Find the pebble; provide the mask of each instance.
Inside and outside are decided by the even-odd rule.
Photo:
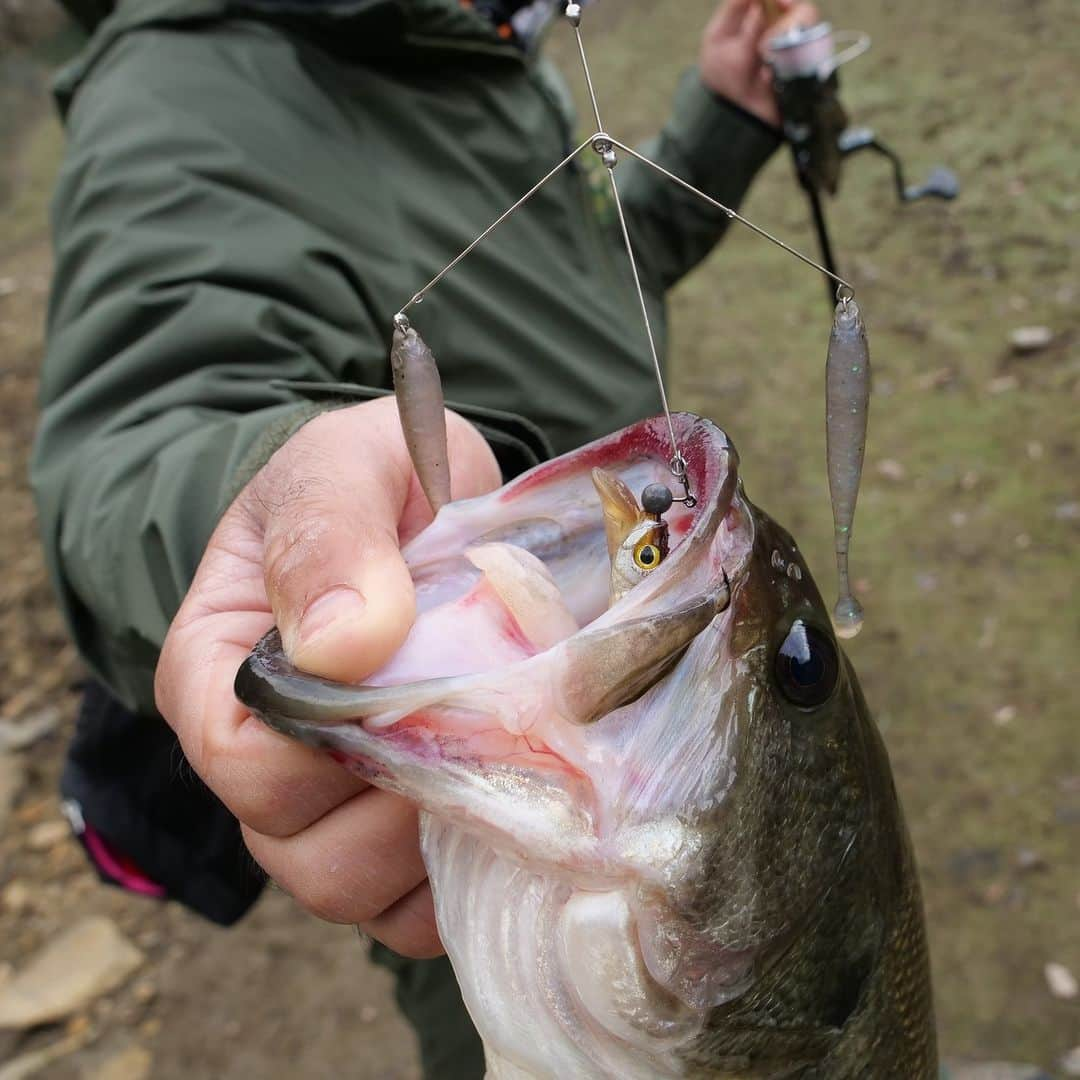
[[[361,1022],[365,1024],[370,1024],[377,1020],[379,1015],[378,1009],[370,1005],[366,1005],[361,1008],[359,1016]]]
[[[915,583],[918,589],[922,592],[928,593],[936,590],[939,583],[939,578],[934,573],[928,572],[921,572],[915,575]]]
[[[899,482],[905,479],[906,475],[906,469],[902,463],[894,459],[882,459],[877,466],[877,472],[883,477],[888,480]]]
[[[1054,997],[1063,1000],[1070,1000],[1076,998],[1080,992],[1080,985],[1070,970],[1062,964],[1054,962],[1049,962],[1044,967],[1044,974],[1049,990]]]
[[[1015,706],[1009,705],[1005,705],[996,710],[993,715],[993,721],[998,726],[1006,726],[1014,721],[1018,715],[1018,711]]]
[[[54,731],[61,723],[63,715],[59,707],[47,706],[17,721],[0,719],[0,751],[14,751],[26,749]]]
[[[1018,872],[1025,873],[1047,869],[1048,864],[1041,854],[1034,849],[1026,848],[1020,848],[1016,854],[1015,864]]]
[[[100,916],[90,916],[79,921],[41,947],[18,972],[0,987],[0,1027],[27,1028],[56,1021],[78,1013],[96,999],[123,983],[143,962],[143,954],[123,936],[111,920]],[[84,1015],[75,1020],[90,1022]]]
[[[1073,1077],[1080,1077],[1080,1045],[1067,1052],[1061,1059],[1060,1063],[1062,1070],[1066,1076]]]
[[[28,847],[34,851],[47,851],[71,837],[71,829],[66,821],[48,821],[35,826],[28,832],[26,842]]]
[[[33,898],[32,890],[27,884],[17,879],[10,882],[0,894],[0,902],[7,911],[15,914],[19,914],[31,906]]]
[[[18,288],[18,281],[12,277],[6,276],[0,278],[0,297],[4,297],[16,292]]]
[[[1048,347],[1053,342],[1054,336],[1053,332],[1048,326],[1026,326],[1017,328],[1010,334],[1009,343],[1014,353],[1022,355],[1038,352]]]
[[[1070,501],[1058,505],[1055,509],[1054,515],[1056,520],[1061,521],[1080,521],[1080,502]]]

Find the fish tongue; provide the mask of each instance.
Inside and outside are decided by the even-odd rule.
[[[569,610],[550,572],[541,560],[522,548],[507,543],[488,543],[466,549],[466,558],[483,573],[487,583],[495,592],[511,614],[524,635],[537,651],[543,651],[574,634],[579,628],[576,620]]]

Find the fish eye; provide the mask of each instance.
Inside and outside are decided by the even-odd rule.
[[[778,651],[775,662],[775,675],[781,691],[790,702],[802,708],[812,708],[822,705],[832,694],[839,677],[839,659],[836,646],[827,634],[797,619],[792,625],[785,640]]]
[[[638,568],[645,571],[650,571],[658,566],[663,559],[660,550],[655,544],[645,543],[638,546],[634,551],[634,561]]]

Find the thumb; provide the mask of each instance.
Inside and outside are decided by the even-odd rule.
[[[416,615],[413,583],[398,546],[398,523],[409,492],[409,472],[395,452],[399,439],[384,431],[378,411],[361,425],[350,423],[346,412],[330,413],[309,423],[281,461],[273,461],[266,487],[286,494],[269,507],[263,528],[265,587],[288,657],[304,671],[338,681],[358,681],[384,664],[403,642]]]

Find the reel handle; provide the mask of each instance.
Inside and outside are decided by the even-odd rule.
[[[922,184],[907,185],[905,179],[902,161],[892,149],[878,139],[874,131],[864,126],[846,129],[837,140],[840,153],[844,158],[863,150],[870,150],[886,158],[892,165],[895,187],[899,201],[903,203],[913,202],[925,198],[938,198],[949,201],[958,196],[960,189],[958,178],[953,171],[943,166],[935,166]]]

